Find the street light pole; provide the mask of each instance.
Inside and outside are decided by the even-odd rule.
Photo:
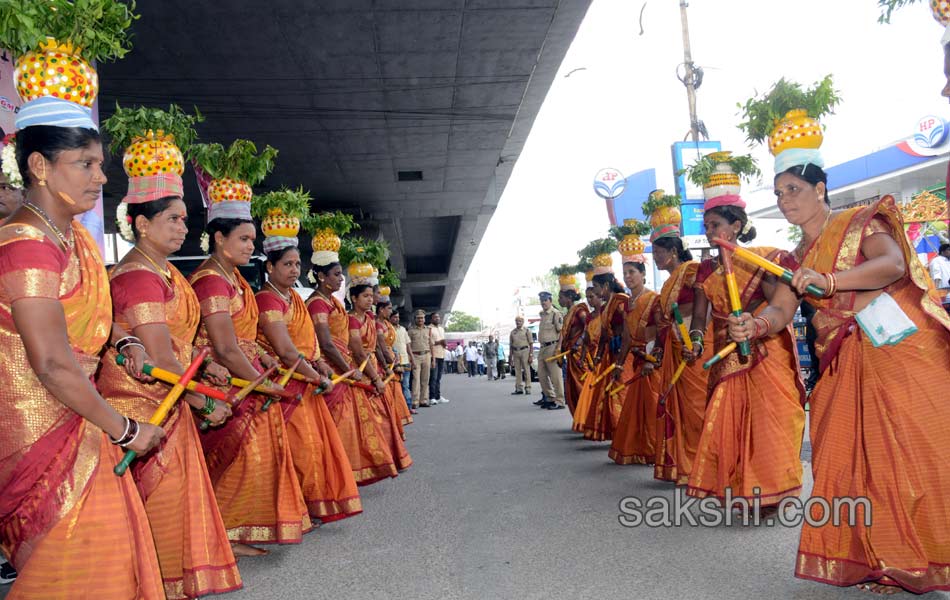
[[[680,0],[680,8],[684,54],[684,61],[685,75],[682,80],[687,90],[688,101],[690,120],[690,131],[691,137],[694,143],[698,143],[699,139],[699,129],[696,108],[696,71],[692,62],[687,12],[688,3],[684,0]]]

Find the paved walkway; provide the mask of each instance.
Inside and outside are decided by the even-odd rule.
[[[241,560],[245,589],[222,597],[236,600],[361,599],[439,600],[444,599],[683,599],[734,598],[801,599],[876,598],[868,593],[798,580],[792,575],[799,530],[776,527],[732,527],[626,528],[618,525],[619,501],[626,496],[673,498],[673,487],[653,480],[651,467],[618,467],[607,459],[608,444],[587,442],[569,430],[569,411],[540,411],[524,396],[511,396],[511,378],[499,383],[446,374],[442,391],[452,402],[421,410],[415,423],[407,428],[408,446],[416,464],[399,478],[362,489],[365,513],[307,535],[301,545],[274,548],[268,557]],[[925,598],[949,597],[933,593]]]

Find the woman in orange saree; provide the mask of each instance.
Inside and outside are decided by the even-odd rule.
[[[398,472],[411,467],[412,461],[402,441],[401,425],[385,396],[386,390],[375,354],[377,346],[377,330],[374,316],[371,311],[375,295],[371,285],[359,283],[359,278],[354,277],[349,293],[353,309],[349,315],[349,349],[356,363],[365,365],[364,372],[373,383],[376,393],[366,397],[374,412],[372,416],[375,420],[382,435],[383,442],[389,449]]]
[[[324,396],[349,459],[357,485],[364,486],[399,474],[393,457],[374,404],[362,389],[353,385],[341,384]],[[349,346],[349,318],[343,305],[333,294],[343,284],[343,271],[336,254],[330,251],[314,252],[313,271],[317,287],[313,295],[307,300],[306,305],[313,321],[317,339],[326,359],[339,375],[359,366],[353,362]],[[365,384],[366,380],[361,371],[356,371],[351,376],[354,381]]]
[[[674,374],[681,361],[683,343],[672,312],[672,303],[678,304],[688,331],[692,314],[693,288],[699,264],[693,261],[691,253],[684,249],[678,230],[671,234],[661,231],[661,236],[653,238],[653,251],[656,267],[669,272],[670,276],[664,284],[655,306],[654,320],[657,326],[657,344],[659,350],[654,349],[654,355],[660,362],[657,435],[654,478],[682,485],[687,483],[701,434],[706,401],[707,372],[702,369],[701,361],[686,366],[678,380],[671,386]],[[701,358],[705,361],[708,350]]]
[[[279,406],[283,413],[295,469],[310,516],[325,524],[362,513],[362,505],[350,463],[323,396],[314,394],[314,384],[291,379],[286,389],[301,395],[300,402],[280,402]],[[278,357],[289,369],[300,356],[304,357],[295,371],[315,381],[320,381],[328,394],[334,388],[327,376],[331,371],[321,355],[311,318],[302,299],[292,287],[300,275],[300,254],[295,245],[296,239],[273,236],[265,240],[268,280],[264,288],[255,295],[260,314],[258,340],[264,350]]]
[[[200,410],[213,425],[220,425],[231,413],[226,403],[189,393],[170,412],[163,425],[166,436],[158,451],[134,462],[130,470],[142,496],[157,549],[166,595],[169,599],[192,598],[239,589],[242,584],[208,474],[198,432],[188,406]],[[199,302],[187,281],[165,258],[179,249],[187,233],[185,204],[179,195],[156,198],[129,195],[126,200],[135,238],[133,248],[111,272],[111,289],[115,321],[141,339],[153,365],[180,375],[192,359],[192,345],[200,318]],[[148,420],[170,389],[163,383],[140,383],[115,363],[116,353],[111,348],[105,355],[97,380],[100,391],[117,410],[138,420]],[[181,190],[180,177],[174,190],[162,187],[162,194]],[[131,186],[142,187],[144,177],[137,177]]]
[[[805,417],[803,406],[806,400],[804,386],[800,376],[793,332],[790,325],[775,334],[752,341],[751,355],[744,359],[735,350],[711,368],[709,376],[709,392],[702,435],[686,493],[691,496],[724,498],[728,489],[732,498],[744,498],[751,502],[758,499],[761,507],[775,507],[784,497],[797,497],[801,489],[802,471],[800,456]],[[692,322],[695,329],[694,355],[702,354],[702,340],[697,332],[706,329],[707,310],[711,309],[714,351],[718,352],[729,343],[727,318],[732,312],[721,258],[703,261],[697,274]],[[708,239],[722,238],[730,243],[751,241],[755,236],[755,229],[748,226],[744,203],[738,195],[707,200],[704,221]],[[754,315],[765,309],[777,283],[774,277],[754,265],[736,260],[733,268],[742,306]],[[773,248],[758,247],[748,250],[775,262],[784,253]]]
[[[259,556],[263,551],[247,545],[253,543],[300,543],[303,534],[313,527],[296,474],[283,416],[280,410],[261,411],[265,398],[252,393],[232,409],[234,415],[221,427],[212,429],[201,436],[209,472],[223,519],[236,555]],[[248,263],[254,250],[255,228],[248,211],[242,218],[216,217],[216,206],[237,203],[226,201],[212,204],[208,226],[211,255],[189,279],[200,303],[201,319],[195,346],[211,348],[216,361],[224,366],[235,376],[249,380],[255,379],[263,368],[275,364],[273,359],[261,350],[256,341],[259,314],[253,291],[236,267]]]
[[[393,312],[393,308],[388,295],[380,295],[380,300],[376,306],[376,321],[378,345],[377,360],[389,365],[395,365],[395,355],[393,351],[397,333],[395,327],[390,321]],[[386,386],[386,396],[389,408],[395,414],[397,422],[400,426],[400,435],[404,441],[403,426],[413,423],[413,420],[403,393],[400,377],[409,375],[403,374],[396,374],[390,369],[388,376],[389,380]]]
[[[589,311],[580,350],[579,356],[570,358],[576,361],[583,372],[581,376],[582,384],[573,416],[572,430],[579,433],[583,433],[583,427],[587,420],[593,397],[594,378],[593,357],[596,353],[599,346],[602,329],[600,319],[602,300],[599,295],[595,294],[592,287],[588,287],[586,291],[586,298],[588,305],[593,309]]]
[[[837,498],[866,498],[870,506],[859,511],[852,524],[844,514],[841,524],[803,524],[795,576],[840,586],[857,585],[885,594],[903,589],[916,593],[950,589],[950,476],[944,464],[950,453],[950,436],[945,435],[950,412],[945,383],[950,379],[950,321],[912,247],[908,243],[898,208],[890,195],[870,205],[832,214],[828,205],[825,174],[815,159],[782,169],[774,181],[778,205],[788,221],[801,227],[804,237],[786,266],[797,269],[790,284],[800,295],[810,283],[825,290],[824,298],[804,297],[816,308],[817,352],[822,375],[809,399],[814,483],[812,495],[830,502]],[[739,341],[777,332],[792,320],[798,299],[787,286],[778,286],[768,308],[755,318],[748,313],[730,319],[730,337]]]
[[[596,271],[593,280],[593,293],[600,297],[605,306],[599,316],[601,332],[594,362],[596,366],[591,376],[595,378],[595,382],[592,386],[591,403],[583,429],[585,439],[593,441],[603,441],[612,439],[614,428],[619,418],[624,397],[622,386],[617,384],[611,372],[623,368],[619,365],[615,365],[615,360],[621,349],[625,308],[629,297],[610,270],[611,266],[603,266],[601,273]]]
[[[582,386],[581,376],[584,371],[578,361],[585,327],[589,313],[589,307],[583,303],[579,303],[580,297],[576,290],[571,276],[570,283],[562,284],[559,296],[559,304],[563,307],[569,307],[563,323],[559,351],[568,353],[559,362],[566,361],[564,390],[566,403],[572,415],[574,414]]]
[[[623,346],[617,360],[617,364],[624,364],[623,370],[617,372],[618,381],[624,385],[624,401],[608,455],[610,459],[620,465],[639,464],[654,464],[657,420],[657,377],[651,362],[645,360],[647,344],[655,339],[654,306],[659,296],[654,292],[645,288],[645,268],[642,260],[631,260],[624,256],[624,280],[631,293],[626,308]]]
[[[165,597],[157,558],[144,507],[131,477],[116,477],[111,470],[128,448],[144,455],[161,442],[162,429],[121,416],[100,396],[91,383],[103,345],[129,339],[122,328],[113,324],[108,281],[97,244],[74,217],[93,208],[104,183],[102,147],[90,120],[88,128],[35,124],[17,132],[17,153],[26,188],[25,202],[0,229],[0,374],[6,385],[0,386],[0,547],[19,573],[7,599],[135,598],[157,600]],[[137,375],[145,355],[140,347],[124,344],[122,350]],[[30,114],[28,104],[21,108],[20,117]]]

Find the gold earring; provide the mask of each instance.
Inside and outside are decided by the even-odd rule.
[[[45,178],[40,178],[37,183],[39,187],[46,187],[46,182]]]

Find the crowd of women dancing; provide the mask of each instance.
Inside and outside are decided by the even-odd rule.
[[[608,456],[618,464],[652,465],[654,478],[684,487],[688,496],[758,499],[766,515],[775,511],[783,498],[800,495],[802,483],[801,447],[808,400],[815,498],[868,498],[874,524],[804,525],[795,567],[796,576],[836,585],[855,585],[876,592],[950,590],[950,476],[941,464],[950,451],[945,429],[950,421],[950,320],[913,248],[909,246],[895,201],[888,196],[868,206],[831,213],[825,170],[807,159],[776,173],[774,186],[778,207],[789,222],[802,228],[803,240],[792,253],[760,246],[746,249],[793,272],[789,283],[737,256],[724,266],[725,251],[698,263],[673,227],[653,227],[652,252],[656,267],[670,274],[658,294],[645,288],[642,256],[624,256],[622,286],[610,268],[600,268],[588,283],[585,306],[572,285],[562,285],[560,305],[570,307],[561,333],[567,400],[573,414],[573,429],[593,441],[612,440]],[[711,243],[750,243],[755,237],[740,197],[733,194],[710,201],[708,194],[703,221]],[[791,323],[801,301],[813,304],[821,377],[808,399],[802,384]],[[875,300],[893,302],[906,316],[915,331],[899,341],[880,345],[858,324],[859,314]],[[735,315],[725,279],[733,272],[743,312]],[[749,343],[747,357],[734,350],[717,362],[709,359],[732,343]],[[806,294],[809,284],[821,289],[821,296]]]
[[[344,283],[342,266],[330,257],[312,267],[317,289],[306,301],[292,288],[301,271],[301,253],[294,244],[267,252],[268,282],[256,295],[237,268],[251,259],[257,229],[250,218],[214,217],[207,225],[211,254],[187,280],[166,258],[180,248],[186,236],[187,208],[180,193],[128,205],[136,245],[110,272],[104,268],[98,246],[74,217],[93,208],[106,179],[99,133],[87,127],[32,125],[16,132],[16,155],[24,183],[23,203],[9,202],[0,233],[0,375],[5,383],[0,390],[0,542],[19,575],[7,598],[67,598],[94,592],[98,598],[192,598],[242,587],[235,557],[266,554],[257,544],[295,544],[316,526],[362,513],[358,487],[395,476],[412,464],[404,443],[403,426],[412,421],[397,378],[391,375],[393,331],[389,299],[377,296],[370,281],[349,286],[350,312],[334,295]],[[294,370],[302,378],[282,386],[267,380],[240,402],[220,401],[189,391],[160,427],[147,422],[171,387],[144,372],[152,366],[180,376],[203,348],[210,351],[202,382],[232,394],[239,378],[254,384],[271,366]],[[140,455],[125,477],[112,474],[127,449]],[[342,374],[348,378],[333,385],[330,377]]]

